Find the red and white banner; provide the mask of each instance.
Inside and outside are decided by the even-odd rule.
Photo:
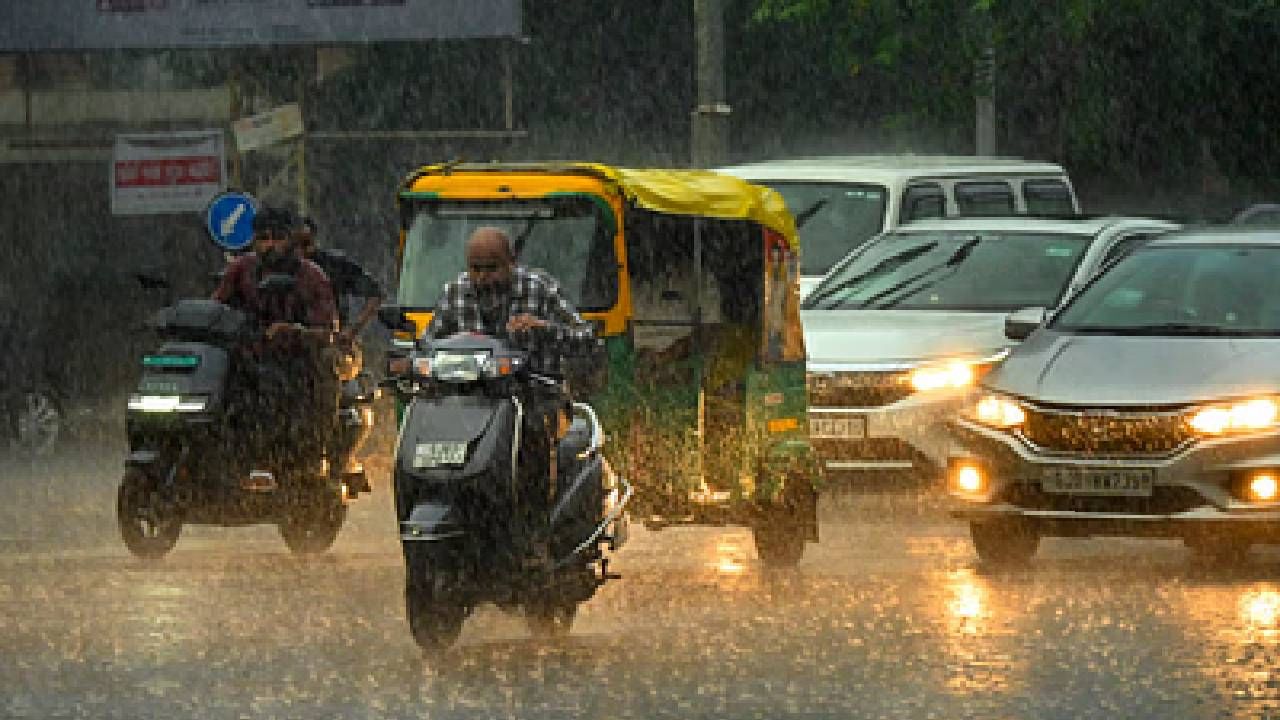
[[[225,188],[226,162],[223,131],[217,130],[116,135],[111,182],[111,202],[113,215],[121,215],[202,212],[213,197]]]

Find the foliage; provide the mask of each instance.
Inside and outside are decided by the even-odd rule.
[[[882,117],[904,117],[914,124],[957,123],[972,113],[973,72],[983,46],[991,45],[996,61],[996,92],[1002,129],[1001,149],[1060,160],[1085,173],[1115,173],[1133,179],[1155,175],[1213,186],[1215,178],[1232,175],[1265,183],[1280,155],[1274,124],[1280,98],[1273,69],[1280,66],[1280,4],[1274,0],[1050,0],[1035,3],[1013,0],[755,0],[749,3],[749,34],[804,33],[806,28],[823,28],[834,39],[823,53],[829,66],[858,81],[864,98],[885,91],[891,78],[899,90],[880,110]]]

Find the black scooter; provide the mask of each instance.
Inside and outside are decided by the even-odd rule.
[[[139,387],[129,400],[127,419],[129,450],[117,500],[117,515],[123,542],[135,556],[150,559],[162,557],[173,548],[184,524],[238,525],[275,523],[290,551],[301,554],[321,553],[333,543],[346,517],[346,496],[341,482],[330,470],[341,458],[327,458],[334,433],[341,431],[337,418],[306,427],[297,415],[287,416],[293,386],[286,370],[245,361],[235,349],[252,340],[258,331],[243,313],[211,300],[184,299],[158,312],[149,325],[161,338],[159,349],[143,357]],[[277,430],[283,422],[290,428],[289,439],[278,443],[266,457],[247,457],[255,434]],[[246,407],[244,393],[231,391],[232,382],[252,372],[257,392]],[[293,280],[285,276],[267,276],[263,291],[282,291]],[[269,398],[285,398],[285,405],[272,408]]]
[[[579,605],[615,574],[609,572],[607,553],[625,543],[629,519],[624,509],[632,494],[631,485],[611,472],[602,455],[603,434],[593,409],[584,403],[572,404],[572,418],[538,412],[538,408],[563,408],[563,382],[531,370],[528,354],[491,337],[471,335],[426,343],[389,365],[400,372],[393,381],[404,409],[394,472],[395,501],[406,567],[406,610],[413,637],[425,651],[438,651],[454,643],[465,619],[477,605],[490,601],[507,610],[522,610],[532,633],[541,637],[567,634]],[[547,462],[536,462],[537,453],[547,453]],[[552,468],[553,472],[535,473],[532,468]],[[548,425],[544,417],[560,418]]]

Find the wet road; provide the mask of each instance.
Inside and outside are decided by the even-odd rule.
[[[519,618],[486,607],[470,620],[456,649],[437,661],[425,662],[407,633],[401,597],[402,572],[386,492],[357,506],[331,554],[315,560],[294,559],[271,528],[192,529],[168,559],[152,566],[129,558],[112,533],[110,499],[115,459],[101,454],[35,473],[9,467],[0,477],[10,501],[0,515],[0,717],[185,718],[296,717],[302,718],[827,717],[912,718],[1280,718],[1280,550],[1259,551],[1242,570],[1218,571],[1196,566],[1177,543],[1140,541],[1047,541],[1032,568],[993,573],[977,566],[963,528],[910,496],[846,498],[823,503],[824,539],[793,572],[763,572],[745,530],[707,528],[638,533],[617,558],[625,579],[607,587],[582,609],[571,637],[554,643],[531,640]],[[52,496],[78,498],[56,514],[45,499]]]

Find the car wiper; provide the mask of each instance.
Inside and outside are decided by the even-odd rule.
[[[1253,330],[1235,329],[1214,325],[1187,323],[1158,323],[1129,326],[1085,326],[1071,329],[1078,332],[1101,332],[1130,335],[1162,335],[1215,336],[1261,334],[1270,334],[1260,330]]]
[[[864,306],[869,307],[882,298],[893,296],[893,299],[876,306],[879,310],[891,308],[912,295],[934,286],[951,275],[969,256],[981,240],[981,236],[974,236],[958,247],[945,262],[927,269],[869,298],[864,302]],[[925,280],[939,270],[950,270],[950,272]],[[922,284],[912,286],[918,282]]]
[[[805,300],[804,307],[810,309],[815,309],[818,302],[828,298],[834,294],[849,288],[870,278],[887,272],[931,251],[937,247],[937,242],[930,242],[900,251],[894,255],[884,258],[866,271],[839,283],[826,288],[820,287]]]
[[[797,230],[810,220],[816,213],[828,204],[830,198],[822,197],[805,209],[794,215],[794,224]]]

